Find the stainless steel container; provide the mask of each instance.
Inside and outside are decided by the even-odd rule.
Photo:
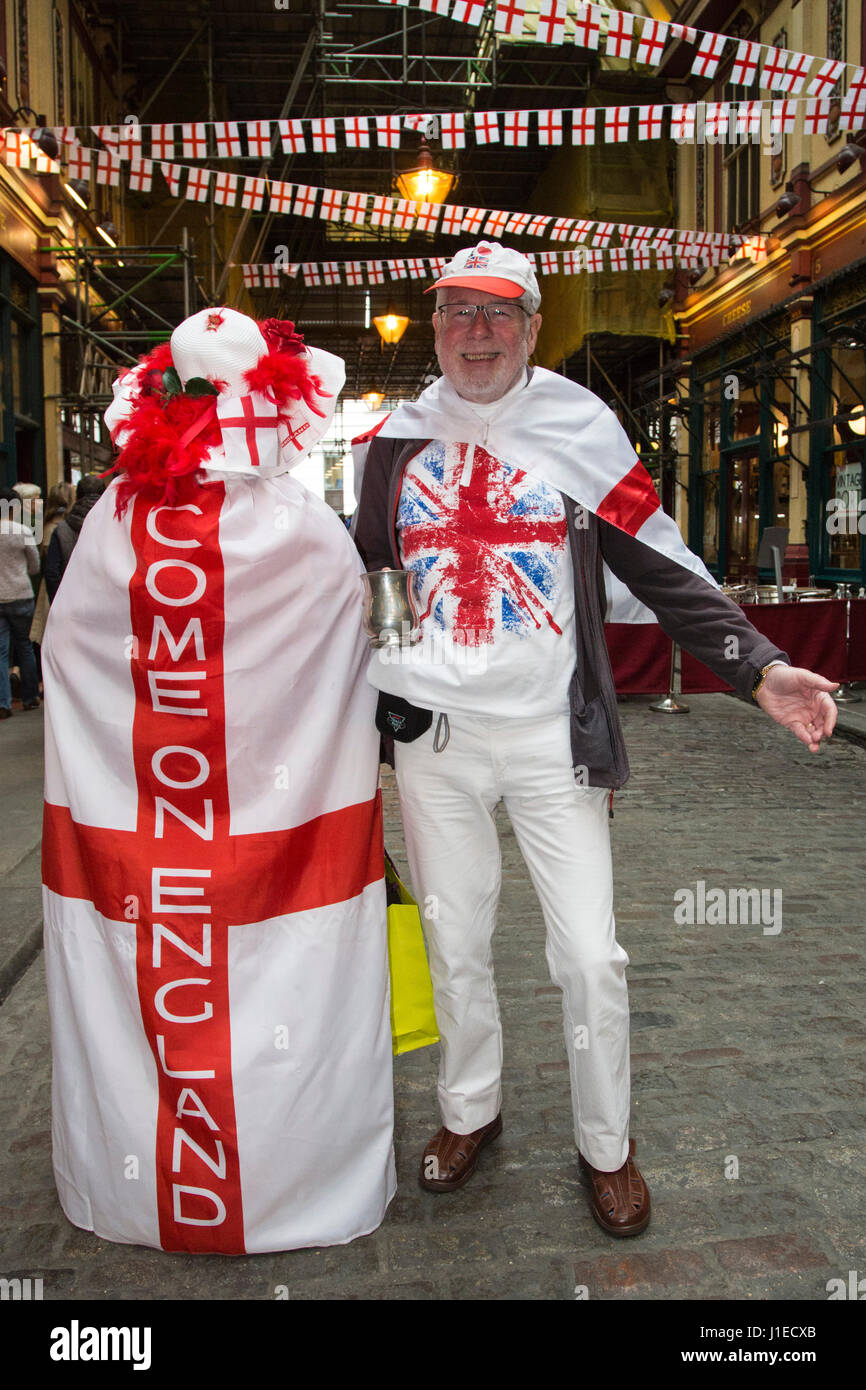
[[[365,589],[364,614],[364,629],[375,648],[390,645],[408,645],[417,627],[417,613],[414,594],[414,574],[410,571],[389,569],[365,574],[362,581]]]

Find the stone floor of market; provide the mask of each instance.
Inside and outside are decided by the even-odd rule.
[[[423,1144],[439,1123],[435,1101],[436,1047],[395,1059],[398,1193],[378,1231],[347,1246],[243,1257],[186,1256],[109,1243],[68,1224],[55,1197],[50,1154],[50,1055],[38,892],[42,713],[19,711],[0,730],[0,776],[5,822],[0,853],[0,971],[5,997],[0,1009],[2,1216],[0,1275],[43,1278],[44,1299],[362,1300],[827,1300],[829,1281],[866,1273],[864,930],[863,798],[866,746],[837,737],[814,757],[756,710],[725,695],[691,696],[688,716],[654,715],[646,698],[621,703],[633,778],[615,800],[613,831],[618,937],[630,954],[633,1090],[632,1132],[653,1199],[653,1222],[641,1237],[614,1242],[595,1225],[577,1169],[558,994],[547,976],[542,919],[507,819],[502,814],[503,890],[494,952],[506,1048],[502,1138],[484,1153],[473,1181],[456,1194],[431,1196],[415,1179]],[[782,894],[781,931],[760,922],[679,925],[674,894],[700,883],[725,889],[754,887]],[[386,840],[399,866],[405,865],[393,779],[385,776]],[[846,727],[866,729],[866,701],[849,709]]]

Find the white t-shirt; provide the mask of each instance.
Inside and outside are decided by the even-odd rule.
[[[559,714],[568,708],[568,689],[576,659],[573,574],[562,494],[536,478],[493,457],[482,445],[431,441],[406,466],[395,522],[402,564],[414,573],[421,639],[411,647],[379,649],[372,654],[368,676],[373,685],[428,709],[514,717]],[[483,419],[502,405],[472,407]]]

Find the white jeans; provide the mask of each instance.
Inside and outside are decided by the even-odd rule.
[[[545,917],[549,974],[562,991],[576,1141],[585,1158],[595,1167],[613,1171],[627,1159],[630,1094],[628,1001],[625,972],[629,957],[616,942],[606,789],[576,786],[571,763],[569,718],[511,719],[449,714],[450,738],[442,752],[433,751],[438,710],[431,729],[412,744],[395,743],[396,771],[409,861],[428,946],[441,1048],[439,1095],[443,1124],[456,1133],[468,1133],[493,1120],[501,1106],[502,1035],[491,960],[491,946],[501,879],[501,857],[492,811],[503,799]]]

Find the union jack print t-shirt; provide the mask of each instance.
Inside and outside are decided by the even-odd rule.
[[[413,573],[420,637],[411,647],[379,650],[371,661],[370,680],[375,686],[427,708],[464,711],[493,716],[534,716],[565,711],[575,660],[573,579],[563,498],[559,492],[528,473],[503,463],[479,444],[430,442],[406,466],[396,521],[402,564]]]

